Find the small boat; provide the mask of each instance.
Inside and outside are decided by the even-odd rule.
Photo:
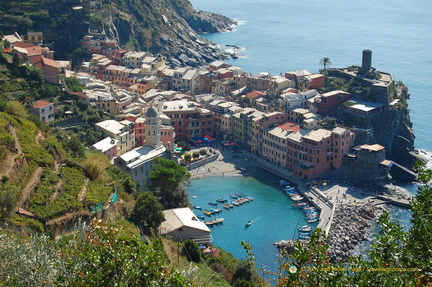
[[[253,201],[254,199],[251,197],[247,197],[245,198],[249,201]]]
[[[304,199],[305,198],[301,196],[295,196],[297,197],[292,197],[290,198],[294,201],[300,201]]]
[[[213,220],[211,221],[204,221],[204,223],[208,226],[213,226],[214,223]]]
[[[247,195],[244,193],[236,193],[234,194],[238,197],[244,197]]]
[[[238,196],[234,194],[232,194],[229,195],[231,198],[238,199]]]
[[[223,203],[227,202],[227,199],[223,198],[216,199],[217,202]]]
[[[308,219],[307,222],[309,223],[313,223],[319,220],[317,219],[319,218],[311,218],[313,219]]]
[[[222,223],[223,223],[225,219],[223,218],[216,218],[212,221],[217,224]]]
[[[196,215],[196,217],[200,219],[204,219],[205,218],[204,215],[198,214],[200,215]]]
[[[309,203],[303,202],[295,202],[297,203],[293,203],[292,206],[295,207],[303,207],[307,205]]]
[[[303,232],[310,232],[312,231],[312,227],[307,225],[303,225],[302,227],[298,228],[298,231]]]
[[[204,210],[203,213],[208,216],[211,216],[211,212],[208,210]]]
[[[283,190],[287,191],[288,189],[288,191],[291,190],[295,190],[295,187],[288,186],[283,189]]]
[[[211,211],[214,211],[216,213],[220,213],[221,211],[221,209],[213,208],[211,208]]]
[[[222,206],[226,209],[234,208],[233,207],[233,206],[234,205],[230,204],[227,203]]]
[[[305,235],[303,235],[299,234],[298,237],[300,239],[309,239],[310,237],[311,236]]]
[[[247,227],[249,227],[252,223],[253,222],[249,220],[245,225]]]
[[[194,206],[194,209],[202,209],[202,206]]]
[[[213,205],[213,206],[217,205],[217,202],[208,202],[209,205]]]

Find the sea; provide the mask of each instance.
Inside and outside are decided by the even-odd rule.
[[[368,49],[372,51],[372,66],[378,70],[391,73],[397,81],[401,81],[408,87],[410,95],[409,106],[415,137],[414,147],[430,158],[432,154],[431,112],[432,104],[432,53],[430,48],[432,44],[432,0],[357,1],[335,0],[305,0],[301,1],[279,0],[220,0],[216,1],[200,0],[189,0],[195,9],[218,13],[237,20],[239,24],[230,32],[202,35],[219,45],[223,49],[240,54],[239,58],[225,61],[255,75],[264,72],[274,75],[296,70],[305,70],[316,72],[323,68],[319,60],[325,57],[330,58],[331,67],[339,68],[362,64],[362,50]],[[241,240],[250,241],[258,262],[272,270],[277,266],[276,256],[278,252],[272,243],[282,239],[291,239],[298,224],[303,224],[301,213],[292,208],[288,198],[283,195],[270,174],[262,172],[246,177],[210,178],[190,181],[187,187],[192,203],[203,203],[227,195],[233,189],[244,191],[255,198],[253,203],[223,214],[226,221],[223,225],[213,228],[214,243],[232,253],[236,258],[244,258],[246,254],[240,245]],[[391,214],[395,220],[400,220],[407,229],[410,224],[410,214],[408,210],[393,209]],[[402,186],[415,194],[417,186],[413,184]],[[248,228],[243,227],[246,220],[253,220],[253,224]],[[236,46],[240,48],[232,51],[232,46]]]

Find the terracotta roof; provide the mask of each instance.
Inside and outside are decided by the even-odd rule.
[[[246,94],[246,97],[251,99],[255,99],[261,96],[265,96],[266,95],[265,93],[260,91],[255,90]]]
[[[22,42],[17,42],[12,45],[15,47],[23,48],[27,50],[28,56],[38,55],[42,54],[43,49],[46,53],[53,52],[49,50],[49,48],[37,46],[37,45],[30,44]]]
[[[52,67],[57,69],[59,68],[58,63],[54,60],[46,58],[42,56],[38,56],[34,58],[33,57],[32,61],[35,66],[41,69],[46,66]]]
[[[300,130],[300,125],[296,123],[292,122],[288,122],[284,123],[278,126],[278,128],[280,128],[284,130],[290,131],[297,132]]]
[[[48,102],[41,100],[34,102],[33,107],[34,108],[40,108],[53,104],[53,103]]]

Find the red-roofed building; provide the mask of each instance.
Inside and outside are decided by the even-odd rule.
[[[41,69],[43,73],[45,81],[46,81],[53,84],[59,84],[59,67],[56,61],[52,59],[46,58],[42,56],[38,56],[32,59],[32,63],[37,67]]]
[[[36,114],[34,115],[38,116],[41,121],[41,122],[46,123],[53,121],[55,117],[54,112],[54,104],[52,103],[41,100],[34,102],[33,107],[32,105],[31,113]]]
[[[17,51],[19,55],[29,61],[32,61],[33,58],[40,56],[42,56],[49,59],[54,59],[54,51],[52,51],[48,48],[22,42],[17,42],[13,44],[13,49]]]

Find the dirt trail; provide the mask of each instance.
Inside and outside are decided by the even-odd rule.
[[[38,167],[33,173],[29,181],[26,186],[21,192],[21,194],[19,200],[17,204],[17,209],[20,208],[27,209],[31,198],[36,188],[40,181],[40,179],[43,173],[43,169],[42,167]]]
[[[14,152],[9,152],[5,159],[0,167],[0,176],[6,175],[6,176],[10,177],[16,165],[16,160],[15,162],[16,157],[22,153],[22,149],[17,136],[15,128],[11,125],[8,125],[8,130],[12,137],[14,138],[15,142],[14,146],[15,150]]]

